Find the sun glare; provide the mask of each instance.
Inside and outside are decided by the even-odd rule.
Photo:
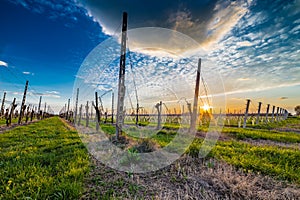
[[[205,103],[203,107],[202,107],[204,111],[208,111],[210,108],[210,106],[206,104]]]

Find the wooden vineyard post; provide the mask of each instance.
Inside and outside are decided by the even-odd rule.
[[[111,118],[112,118],[111,121],[112,125],[114,122],[114,94],[112,91],[112,105]]]
[[[99,93],[95,92],[95,100],[96,106],[95,104],[96,116],[96,130],[98,133],[100,121],[100,116],[98,104],[98,94]]]
[[[67,117],[66,112],[67,108],[67,104],[65,104],[64,108],[64,112],[63,116],[66,120],[66,115]]]
[[[267,104],[266,117],[266,123],[268,123],[268,118],[269,112],[270,104]]]
[[[70,103],[70,99],[68,99],[67,109],[66,114],[66,120],[69,120],[69,109]]]
[[[0,116],[3,116],[4,114],[4,107],[6,95],[6,92],[4,92],[2,100],[1,109],[1,115]]]
[[[83,105],[81,103],[79,111],[79,115],[78,124],[76,125],[80,126],[82,115],[82,109]]]
[[[33,107],[32,108],[30,115],[30,120],[32,123],[34,115],[35,111],[34,113],[35,106]]]
[[[121,44],[120,61],[119,77],[118,90],[117,108],[116,125],[116,138],[118,141],[120,135],[122,131],[122,127],[124,122],[124,108],[125,88],[125,75],[126,55],[126,51],[127,31],[127,13],[125,12],[123,13],[122,32]]]
[[[17,106],[18,105],[14,102],[16,102],[16,98],[14,98],[11,106],[11,110],[10,111],[9,116],[7,116],[8,118],[6,120],[7,126],[11,125],[13,115],[14,111]]]
[[[38,108],[38,113],[37,118],[40,120],[42,116],[40,115],[42,114],[41,110],[41,106],[42,96],[40,96]]]
[[[273,106],[272,111],[272,122],[274,122],[275,108],[275,106]]]
[[[29,115],[30,111],[29,113],[30,107],[30,105],[27,106],[26,115],[26,122],[27,124],[29,119]]]
[[[262,102],[259,102],[258,111],[257,115],[256,124],[259,124],[260,113],[261,109]]]
[[[47,103],[45,102],[44,106],[43,117],[42,116],[43,120],[46,116],[46,109]]]
[[[277,107],[276,118],[276,122],[278,122],[279,118],[279,107]]]
[[[94,106],[94,101],[91,101],[92,106],[91,107],[90,120],[93,121],[93,108],[94,110],[93,106],[94,108],[93,104]]]
[[[285,110],[285,121],[287,119],[289,114],[287,110]]]
[[[198,101],[199,91],[200,79],[201,63],[201,57],[198,61],[198,66],[196,78],[196,83],[194,95],[193,110],[191,118],[190,127],[190,132],[194,133],[196,130],[196,125],[198,113]]]
[[[157,129],[160,130],[161,128],[161,117],[162,105],[162,101],[161,101],[155,105],[156,108],[158,112],[158,120]]]
[[[28,81],[27,79],[25,86],[24,93],[21,106],[20,110],[19,121],[18,119],[18,124],[21,124],[21,119],[22,121],[23,114],[25,110],[24,106],[25,106],[26,95],[28,87]]]
[[[87,103],[85,107],[86,109],[86,127],[88,127],[89,123],[89,114],[88,113],[89,109],[88,100]]]
[[[250,99],[247,99],[246,109],[245,113],[244,118],[243,128],[246,128],[246,126],[248,115],[249,107],[250,103]]]
[[[75,107],[74,116],[74,123],[75,125],[77,120],[77,116],[78,112],[77,114],[78,110],[77,112],[78,108],[78,100],[79,92],[79,88],[77,88],[76,97]]]

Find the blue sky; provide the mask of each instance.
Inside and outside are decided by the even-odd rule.
[[[0,22],[1,26],[0,49],[0,60],[6,63],[7,67],[1,67],[1,91],[7,91],[7,100],[11,102],[15,95],[20,102],[22,95],[16,95],[16,93],[22,93],[24,89],[25,80],[29,80],[30,90],[33,94],[29,93],[28,100],[29,103],[38,103],[39,95],[43,95],[43,100],[48,101],[55,110],[60,109],[66,100],[71,97],[73,84],[75,76],[80,65],[84,58],[92,48],[100,42],[106,37],[101,31],[101,27],[89,17],[88,17],[83,9],[73,5],[62,4],[56,7],[54,3],[50,2],[48,6],[46,2],[40,1],[35,2],[42,2],[29,4],[28,1],[2,1],[0,8]]]
[[[160,27],[178,31],[192,38],[198,45],[192,45],[189,50],[194,53],[185,55],[201,55],[207,62],[203,63],[203,77],[208,84],[210,91],[217,91],[213,88],[218,86],[215,73],[219,75],[223,81],[226,98],[228,107],[237,110],[244,108],[245,98],[253,99],[253,110],[259,101],[285,107],[291,111],[299,102],[300,94],[296,94],[300,87],[300,0],[263,1],[251,0],[227,1],[223,0],[203,1],[136,1],[136,0],[116,2],[105,0],[94,1],[90,0],[48,1],[29,1],[25,0],[15,1],[1,0],[0,15],[1,32],[0,41],[0,92],[7,91],[7,98],[9,102],[15,97],[21,100],[25,79],[29,80],[30,86],[28,102],[37,104],[40,94],[57,111],[71,98],[74,82],[77,76],[77,81],[84,80],[85,86],[80,85],[83,90],[89,91],[98,90],[101,95],[114,85],[117,75],[117,64],[112,64],[103,72],[101,64],[112,60],[100,61],[99,66],[94,65],[88,66],[87,71],[79,67],[87,63],[83,61],[96,46],[120,31],[121,15],[125,9],[129,14],[129,29],[144,27]],[[169,83],[173,88],[178,88],[178,92],[186,90],[193,90],[196,63],[192,61],[189,65],[179,65],[180,60],[166,62],[152,51],[150,57],[144,52],[137,51],[132,53],[133,63],[133,74],[138,77],[136,81],[161,83],[165,80],[177,80]],[[129,40],[133,40],[138,36],[142,38],[135,43],[129,43],[132,48],[141,49],[141,40],[145,41],[142,33],[129,35]],[[150,94],[160,95],[146,85],[140,88],[140,99]],[[185,82],[189,85],[189,89],[180,86]],[[86,93],[79,98],[84,102]],[[163,39],[155,36],[152,41]],[[170,46],[164,50],[175,50]],[[133,82],[128,79],[128,84],[132,86]],[[163,63],[164,67],[160,67],[157,63]],[[174,79],[180,74],[182,79]],[[102,88],[104,81],[107,88]],[[189,99],[188,94],[182,95]],[[167,76],[160,76],[163,72]],[[212,92],[217,96],[219,92]],[[164,91],[160,93],[169,94]]]

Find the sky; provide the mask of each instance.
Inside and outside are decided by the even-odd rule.
[[[202,59],[201,74],[203,79],[200,88],[201,104],[210,104],[215,108],[239,112],[243,112],[247,98],[252,100],[250,110],[254,112],[259,102],[263,102],[263,109],[269,104],[286,108],[291,112],[300,101],[300,0],[279,0],[275,1],[241,0],[234,1],[222,0],[212,0],[142,1],[132,0],[116,2],[105,0],[68,0],[64,1],[28,0],[0,0],[0,93],[7,92],[7,107],[15,96],[20,103],[26,79],[29,81],[28,103],[37,104],[40,96],[57,112],[62,108],[69,98],[74,102],[74,89],[80,88],[79,104],[93,99],[94,90],[103,96],[104,107],[111,107],[109,90],[117,94],[119,39],[122,11],[128,11],[128,50],[126,66],[127,107],[133,107],[129,104],[136,104],[136,94],[141,105],[150,108],[160,99],[169,104],[183,100],[192,101],[198,57]]]

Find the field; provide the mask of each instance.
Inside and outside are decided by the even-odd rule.
[[[77,199],[83,191],[83,179],[89,170],[89,158],[87,152],[76,131],[69,129],[59,118],[55,117],[31,124],[27,126],[18,127],[0,134],[0,148],[1,152],[0,159],[0,174],[1,178],[0,185],[0,199]]]
[[[300,195],[300,118],[289,118],[278,123],[270,123],[266,125],[261,125],[245,129],[234,127],[224,127],[218,142],[206,158],[199,158],[198,154],[206,133],[204,128],[199,129],[196,137],[184,155],[172,164],[158,171],[140,174],[120,172],[107,167],[89,155],[77,132],[71,125],[57,117],[53,117],[24,126],[17,127],[0,134],[0,174],[2,178],[0,184],[0,199],[137,199],[193,199],[197,198],[208,199],[297,199]],[[153,145],[157,148],[165,147],[175,137],[178,126],[168,124],[157,134],[152,135],[149,139],[137,139],[135,126],[131,128],[128,134],[127,139],[139,144]],[[101,129],[109,136],[114,134],[116,128],[110,124],[102,124]],[[127,148],[133,149],[134,145]]]

